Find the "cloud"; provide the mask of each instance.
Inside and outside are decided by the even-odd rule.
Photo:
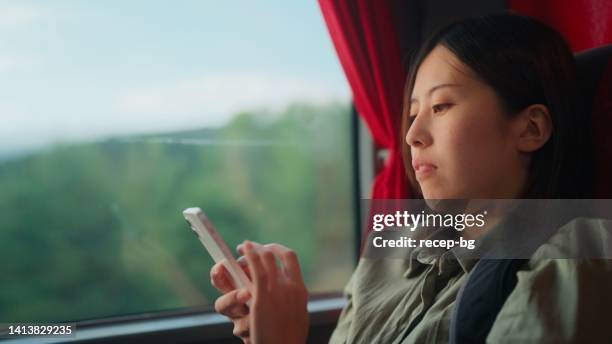
[[[53,126],[52,119],[44,116],[35,116],[23,108],[17,107],[7,102],[0,103],[0,115],[2,119],[2,124],[0,127],[0,160],[7,152],[27,150],[43,146],[55,135],[52,130]]]
[[[42,60],[27,56],[12,55],[0,54],[0,73],[5,72],[26,70],[42,65]]]
[[[5,3],[0,3],[0,29],[16,29],[26,27],[47,15],[47,10],[41,7],[22,4],[14,3],[9,4]]]
[[[238,112],[265,108],[274,112],[295,101],[306,101],[310,103],[321,104],[331,101],[347,101],[349,97],[348,87],[344,83],[267,74],[228,74],[224,75],[213,75],[117,91],[111,95],[91,97],[91,91],[84,94],[64,96],[55,94],[53,100],[41,99],[34,103],[6,102],[0,104],[0,115],[2,122],[0,129],[0,157],[12,151],[26,151],[41,148],[55,142],[82,142],[117,135],[191,129],[223,125]],[[3,63],[0,58],[0,71]]]
[[[348,88],[344,85],[334,85],[321,81],[297,77],[266,74],[252,74],[235,74],[209,75],[188,80],[179,80],[170,84],[146,87],[139,89],[129,90],[118,96],[118,108],[119,112],[131,114],[146,114],[152,119],[169,116],[187,121],[198,119],[201,125],[220,125],[227,121],[231,116],[239,111],[263,108],[278,112],[292,102],[299,101],[307,101],[313,103],[323,103],[335,100],[345,100],[349,98]]]

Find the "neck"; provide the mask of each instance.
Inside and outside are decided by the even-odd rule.
[[[466,214],[482,214],[486,211],[484,223],[482,227],[467,228],[462,231],[460,235],[467,240],[476,239],[484,235],[501,221],[516,202],[516,200],[511,199],[501,200],[478,200],[470,201],[464,212]]]

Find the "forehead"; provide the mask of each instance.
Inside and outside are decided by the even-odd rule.
[[[441,84],[457,84],[463,86],[467,86],[474,81],[471,70],[466,66],[449,50],[443,46],[439,45],[431,51],[423,61],[418,69],[412,94],[412,98],[418,99],[424,96],[431,88]]]

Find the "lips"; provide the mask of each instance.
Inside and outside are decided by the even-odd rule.
[[[417,178],[419,177],[423,177],[432,173],[437,169],[437,166],[432,163],[425,160],[417,159],[413,159],[412,164],[413,167],[415,171]]]

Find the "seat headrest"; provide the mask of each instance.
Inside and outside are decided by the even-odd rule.
[[[606,70],[612,60],[612,44],[606,45],[591,49],[586,50],[575,54],[579,84],[584,94],[588,96],[595,96],[596,92],[600,85],[600,83],[605,75]]]
[[[580,107],[586,113],[591,115],[592,136],[594,171],[594,198],[612,198],[612,45],[607,45],[581,52],[575,55],[577,65],[578,81],[582,97]]]

